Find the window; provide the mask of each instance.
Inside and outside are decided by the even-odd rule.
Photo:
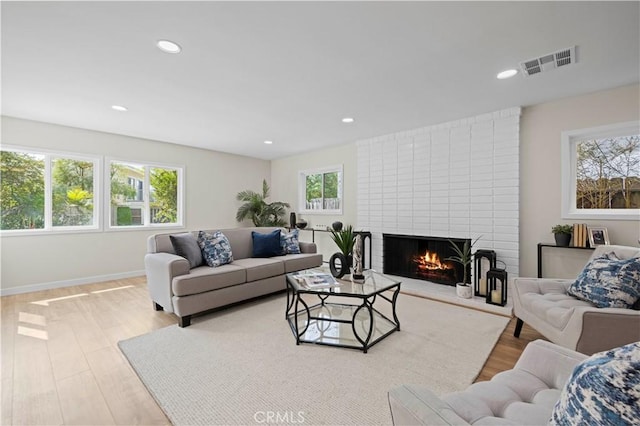
[[[322,213],[341,214],[343,197],[342,192],[343,184],[342,180],[343,174],[342,166],[335,166],[321,169],[309,170],[299,172],[299,211],[309,213]]]
[[[61,154],[55,154],[4,147],[0,152],[1,174],[0,228],[4,231],[41,231],[87,229],[98,229],[98,211],[96,190],[99,162],[98,158]]]
[[[596,128],[563,132],[562,139],[563,190],[562,217],[568,219],[602,219],[637,220],[640,215],[640,126],[638,122],[631,122]]]
[[[112,160],[109,164],[109,222],[109,226],[113,228],[136,226],[162,226],[170,225],[174,226],[182,224],[182,181],[183,169],[179,167],[160,166]]]

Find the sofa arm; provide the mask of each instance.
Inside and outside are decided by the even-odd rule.
[[[582,353],[590,355],[594,353],[604,351],[638,341],[640,341],[640,311],[630,309],[616,308],[585,308],[581,315],[582,323],[581,333],[575,349]]]
[[[455,413],[451,406],[439,398],[432,392],[428,388],[414,385],[403,385],[389,391],[388,398],[391,411],[393,424],[396,425],[469,425],[466,421]]]
[[[299,242],[300,249],[301,253],[317,253],[317,247],[315,243],[303,242]]]
[[[513,369],[518,369],[528,372],[543,381],[549,388],[562,389],[576,365],[588,356],[577,352],[543,340],[536,340],[528,344]]]
[[[145,255],[145,267],[149,292],[152,300],[163,307],[166,312],[173,312],[172,299],[172,279],[177,276],[188,274],[190,269],[189,262],[183,257],[168,253],[160,252],[162,253],[150,253]]]

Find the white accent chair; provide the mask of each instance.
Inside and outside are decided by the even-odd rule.
[[[566,293],[568,288],[576,280],[537,278],[514,278],[513,293],[514,313],[517,318],[514,336],[518,338],[524,321],[551,341],[564,347],[589,355],[640,340],[640,310],[617,308],[598,308],[588,302],[580,300]],[[640,256],[640,248],[610,245],[597,247],[589,260],[608,252],[614,252],[621,260]],[[638,308],[638,302],[633,308]]]
[[[388,393],[388,397],[394,425],[466,425],[471,424],[494,425],[538,425],[547,424],[564,387],[575,366],[587,356],[542,340],[537,340],[528,344],[513,369],[496,374],[490,381],[480,382],[473,384],[463,391],[446,395],[440,398],[425,387],[414,385],[403,385],[393,389]]]

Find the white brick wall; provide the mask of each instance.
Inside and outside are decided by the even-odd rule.
[[[444,237],[476,238],[482,236],[475,247],[495,250],[499,260],[505,262],[510,276],[519,276],[519,134],[520,108],[511,108],[478,116],[399,133],[358,141],[357,146],[357,228],[370,230],[373,236],[372,243],[373,268],[382,271],[382,233],[390,233]]]

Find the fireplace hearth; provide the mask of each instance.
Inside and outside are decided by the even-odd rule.
[[[447,259],[457,254],[451,246],[451,241],[462,249],[468,239],[390,234],[383,234],[383,273],[424,280],[447,285],[454,285],[458,282],[462,282],[464,274],[463,266],[458,263]],[[470,276],[470,265],[466,276]]]

